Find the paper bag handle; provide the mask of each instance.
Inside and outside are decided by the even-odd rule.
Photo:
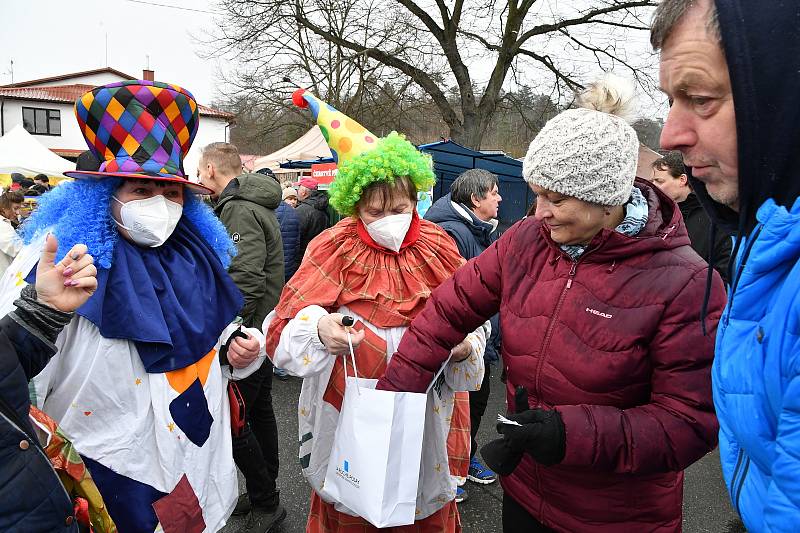
[[[350,355],[353,367],[357,393],[360,395],[360,388],[358,384],[358,376],[356,363],[350,330],[350,328],[354,323],[353,317],[345,316],[342,320],[342,325],[348,327],[346,331]],[[343,354],[343,360],[345,385],[346,387],[347,371],[347,356]]]
[[[426,394],[429,393],[437,381],[444,371],[445,368],[451,358],[451,355],[443,362],[440,368],[436,373],[433,378],[433,379],[429,385],[426,390]]]
[[[349,328],[354,324],[354,319],[350,316],[344,316],[342,319],[342,324],[348,328],[346,331],[350,355],[353,368],[357,392],[360,396],[360,388],[358,384],[358,374],[350,330]],[[449,356],[442,364],[440,368],[436,373],[426,390],[426,394],[430,392],[432,388],[444,371],[447,364],[450,360],[452,356]],[[347,369],[347,356],[343,354],[343,361],[345,381],[345,385],[346,387]]]

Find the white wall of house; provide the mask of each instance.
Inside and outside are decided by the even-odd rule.
[[[201,149],[205,146],[213,142],[227,142],[229,133],[226,120],[219,118],[200,115],[200,122],[197,134],[191,148],[184,161],[184,168],[188,177],[194,180],[196,176],[197,166],[199,161]]]
[[[86,149],[86,143],[79,129],[72,104],[37,101],[30,101],[5,99],[2,109],[3,113],[3,125],[5,133],[9,131],[15,126],[23,124],[23,116],[22,107],[28,107],[60,111],[61,135],[45,135],[33,134],[35,138],[48,148],[71,149]]]
[[[48,82],[37,83],[34,87],[58,86],[76,84],[84,84],[97,86],[125,80],[127,79],[110,72],[102,72],[89,75],[76,76],[68,78],[63,78]]]

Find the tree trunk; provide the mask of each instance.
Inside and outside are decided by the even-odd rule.
[[[476,150],[480,150],[483,138],[485,135],[490,121],[490,117],[485,117],[480,113],[477,112],[464,117],[463,124],[456,127],[450,126],[450,138],[454,141],[463,146]]]

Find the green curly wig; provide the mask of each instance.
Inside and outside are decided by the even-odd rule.
[[[329,202],[341,215],[350,216],[355,214],[357,204],[366,188],[377,182],[394,183],[396,177],[407,176],[418,192],[428,190],[434,185],[435,179],[430,156],[423,154],[401,134],[393,131],[387,136],[377,142],[374,149],[341,163],[336,178],[329,191]]]

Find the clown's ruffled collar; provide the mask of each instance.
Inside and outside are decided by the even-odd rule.
[[[311,242],[300,268],[287,284],[279,304],[275,309],[276,319],[268,330],[267,353],[273,353],[284,325],[302,309],[310,305],[319,305],[332,312],[345,305],[377,327],[408,326],[424,306],[433,289],[449,278],[464,261],[453,241],[443,230],[434,224],[416,217],[417,236],[406,239],[414,242],[407,243],[396,253],[379,246],[371,240],[361,237],[367,231],[359,229],[360,221],[351,217],[343,220],[321,234]]]

